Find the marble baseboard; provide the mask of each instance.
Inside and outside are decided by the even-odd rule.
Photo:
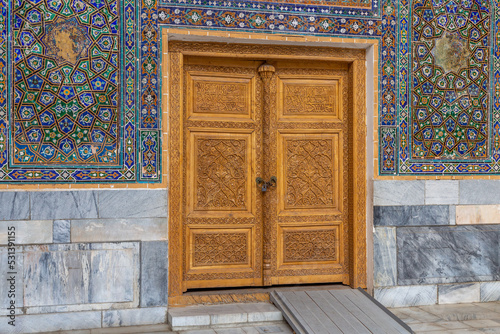
[[[438,290],[436,285],[416,285],[414,286],[401,286],[377,288],[374,289],[374,298],[380,302],[383,305],[387,307],[406,307],[426,305],[432,305],[437,303],[437,292]]]
[[[403,227],[397,228],[398,270],[398,285],[432,284],[441,283],[456,283],[486,281],[495,281],[500,279],[500,225],[486,225],[484,226],[459,226],[437,227]]]
[[[22,334],[45,332],[49,332],[67,330],[75,330],[86,329],[101,328],[101,323],[102,315],[100,311],[96,311],[92,312],[76,312],[52,314],[26,315],[23,315],[16,317],[15,327],[8,324],[6,317],[0,317],[0,333],[5,334]]]
[[[483,302],[491,302],[500,301],[500,281],[496,282],[484,282],[480,283],[480,301]]]
[[[469,283],[467,284],[463,284],[441,285],[438,286],[438,304],[448,304],[471,303],[480,302],[480,283]]]
[[[167,307],[154,307],[150,308],[129,309],[117,310],[113,310],[103,311],[103,327],[116,327],[135,326],[166,323]]]

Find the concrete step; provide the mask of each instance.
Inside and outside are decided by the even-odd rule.
[[[167,315],[169,323],[174,331],[198,328],[211,328],[257,323],[283,321],[282,313],[276,307],[269,303],[239,303],[237,304],[209,305],[201,305],[182,307],[177,307],[169,308]]]

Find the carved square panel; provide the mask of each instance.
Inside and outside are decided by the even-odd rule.
[[[342,250],[340,237],[341,225],[320,223],[302,223],[304,224],[282,225],[278,226],[278,267],[289,266],[329,266],[339,264],[342,258],[341,249]]]
[[[251,269],[253,266],[253,228],[248,226],[243,226],[236,228],[209,227],[203,226],[198,228],[189,227],[187,231],[188,245],[189,253],[187,254],[188,258],[188,273],[193,273],[198,270],[205,271],[221,271],[225,269]]]
[[[252,118],[253,112],[254,86],[254,76],[246,74],[207,72],[189,72],[187,75],[187,85],[188,89],[187,110],[188,118],[192,119],[207,118]]]
[[[279,133],[279,163],[278,167],[279,173],[279,207],[281,215],[337,214],[342,212],[342,179],[340,178],[342,165],[342,134],[340,130],[328,130],[332,133],[315,133],[298,130],[297,132]]]
[[[285,76],[281,75],[278,79],[279,83],[278,111],[278,115],[281,120],[285,119],[305,121],[317,121],[320,119],[326,121],[339,121],[343,118],[341,116],[342,96],[342,78],[329,76],[322,78],[311,76]]]
[[[230,134],[227,129],[215,129],[212,131],[227,131],[222,133],[210,132],[190,132],[188,143],[189,151],[187,197],[188,205],[188,216],[194,216],[198,215],[215,217],[228,216],[252,216],[253,200],[251,183],[252,177],[251,172],[254,161],[253,154],[254,137],[252,133],[241,133],[241,131],[249,132],[253,130],[243,130]]]

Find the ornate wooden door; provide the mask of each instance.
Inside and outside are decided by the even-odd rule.
[[[264,169],[268,175],[277,175],[277,190],[265,194],[264,219],[265,232],[264,277],[266,285],[329,282],[342,282],[349,285],[349,255],[350,212],[349,175],[350,137],[352,118],[349,108],[350,85],[348,64],[339,62],[297,61],[278,61],[274,63],[276,73],[267,85],[271,100],[264,124],[269,124],[269,137]]]
[[[352,232],[349,222],[352,208],[349,171],[352,167],[349,160],[352,125],[352,114],[349,110],[352,100],[349,64],[340,62],[267,60],[258,61],[185,56],[182,68],[183,106],[182,123],[183,153],[182,202],[183,255],[182,290],[194,288],[333,282],[349,283],[349,237]],[[276,186],[269,186],[265,192],[256,183],[257,176],[268,182],[273,176],[277,179]]]
[[[262,164],[261,95],[262,90],[257,71],[260,62],[186,57],[184,64],[184,166],[184,237],[184,289],[210,287],[262,285],[262,208],[261,197],[255,185],[255,175],[261,173]]]

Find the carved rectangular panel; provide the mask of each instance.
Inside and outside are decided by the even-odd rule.
[[[341,95],[342,89],[342,78],[338,77],[316,78],[312,76],[282,76],[279,77],[279,101],[278,106],[280,119],[287,118],[292,120],[309,121],[321,119],[325,121],[341,121],[341,105],[342,99]]]
[[[188,179],[189,184],[188,195],[188,213],[193,215],[200,214],[212,216],[245,214],[247,216],[251,215],[253,199],[251,190],[251,186],[253,157],[252,153],[253,137],[252,133],[228,133],[196,132],[190,132],[189,141],[190,157]],[[213,130],[216,131],[229,131],[224,129]]]
[[[278,226],[278,244],[279,252],[278,257],[279,267],[288,266],[304,266],[308,267],[313,266],[321,266],[339,264],[342,257],[341,251],[340,224],[336,225],[320,223],[320,224],[305,223],[302,225],[282,225]]]
[[[187,75],[188,98],[187,105],[188,118],[192,119],[201,118],[251,118],[253,112],[254,76],[250,75],[233,73],[189,72]]]
[[[336,132],[328,133],[309,133],[305,133],[300,130],[294,133],[279,133],[279,181],[279,207],[281,214],[306,215],[317,213],[324,214],[326,210],[330,214],[340,213],[342,209],[341,179],[339,175],[342,164],[342,154],[341,150],[342,134],[340,130],[329,130]]]
[[[239,228],[231,228],[209,227],[204,226],[197,228],[189,227],[187,233],[190,252],[188,254],[188,273],[192,275],[196,271],[220,271],[226,269],[251,269],[253,265],[253,228],[246,226]]]

